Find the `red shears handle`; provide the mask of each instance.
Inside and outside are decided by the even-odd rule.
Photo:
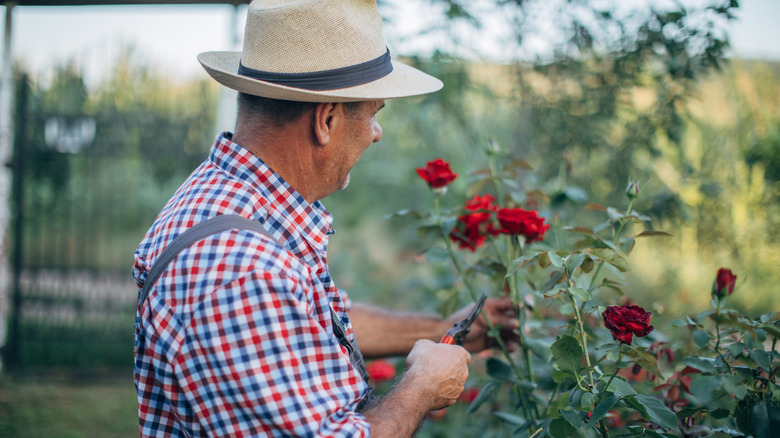
[[[454,345],[452,344],[462,345],[467,334],[469,333],[471,325],[478,316],[486,300],[486,295],[483,293],[479,300],[469,313],[467,317],[457,323],[445,333],[440,342],[440,343]]]

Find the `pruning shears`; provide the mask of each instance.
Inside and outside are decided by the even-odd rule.
[[[475,305],[469,313],[466,318],[460,321],[447,331],[441,340],[440,343],[453,345],[451,344],[463,345],[465,338],[469,332],[472,324],[476,319],[480,313],[487,297],[485,293],[483,293]]]

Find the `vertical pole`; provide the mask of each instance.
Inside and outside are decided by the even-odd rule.
[[[16,134],[13,161],[13,209],[14,215],[12,236],[14,241],[12,268],[12,297],[11,314],[6,359],[6,364],[10,366],[18,363],[19,357],[21,309],[22,302],[21,277],[23,258],[24,214],[24,187],[26,160],[25,151],[26,139],[27,104],[29,92],[29,84],[27,75],[22,75],[17,97],[16,122]]]
[[[0,348],[5,344],[6,332],[6,320],[9,282],[7,229],[9,220],[11,170],[7,165],[13,145],[13,97],[14,91],[11,46],[13,4],[6,4],[5,28],[3,46],[2,71],[0,75]],[[2,369],[2,358],[0,358],[0,369]]]
[[[229,131],[233,131],[235,127],[236,115],[236,108],[237,92],[226,87],[220,87],[220,90],[217,103],[217,111],[215,123],[215,132]],[[233,8],[228,29],[230,33],[229,38],[230,50],[241,50],[241,40],[238,27],[239,17],[239,7],[237,3]]]

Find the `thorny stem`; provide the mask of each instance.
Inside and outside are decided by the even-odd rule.
[[[597,399],[597,404],[602,400],[608,389],[611,383],[618,373],[620,369],[620,362],[622,358],[623,351],[622,347],[623,343],[618,343],[618,359],[617,359],[615,372],[612,374],[603,390]]]
[[[543,416],[539,418],[545,418],[549,417],[549,411],[553,406],[552,407],[552,402],[556,397],[561,387],[561,385],[560,384],[555,386],[548,400],[547,401],[547,406],[542,414],[542,415]]]
[[[541,427],[532,434],[529,438],[533,438],[537,436],[538,434],[544,430],[544,427]]]
[[[602,400],[613,380],[620,371],[620,362],[622,358],[623,351],[622,347],[623,343],[618,343],[618,357],[616,363],[616,368],[614,373],[610,377],[602,391],[597,399],[596,406]],[[606,424],[605,420],[603,418],[599,421],[598,426],[602,436],[606,438],[609,438],[609,433]]]
[[[626,211],[621,219],[620,224],[617,230],[613,235],[613,240],[616,244],[624,227],[627,219],[631,212],[634,200],[630,200]],[[592,292],[595,282],[605,262],[604,260],[601,260],[594,274],[591,279],[588,289],[589,292]]]
[[[609,434],[608,429],[606,426],[605,420],[603,418],[598,422],[601,433],[604,438],[609,438]]]
[[[726,359],[719,348],[721,339],[721,332],[719,327],[720,323],[720,316],[721,312],[722,302],[720,297],[716,297],[717,303],[715,319],[716,340],[715,349],[721,360],[725,363],[729,370],[731,374],[736,374],[730,363]]]
[[[462,279],[474,302],[476,302],[478,298],[475,290],[464,274],[459,261],[456,256],[451,243],[447,236],[441,228],[442,224],[439,212],[439,207],[438,196],[434,195],[434,211],[439,233],[445,243],[447,251],[458,274]],[[494,325],[490,320],[486,312],[483,307],[481,313],[488,328],[488,333],[495,333],[494,338],[505,356],[510,363],[515,373],[519,377],[523,376],[512,359],[508,349],[500,335],[494,329]]]
[[[575,316],[580,334],[582,345],[588,371],[591,391],[595,386],[595,381],[593,376],[592,367],[589,355],[587,343],[587,339],[581,314],[578,306],[573,296],[570,292],[567,292],[568,297],[575,312]],[[571,287],[572,283],[569,277],[570,273],[566,271],[566,277],[568,286]]]
[[[529,381],[534,381],[533,367],[528,348],[527,347],[524,334],[525,324],[525,309],[520,307],[521,300],[517,284],[517,283],[513,274],[509,282],[511,296],[513,301],[517,307],[516,309],[518,324],[518,330],[524,362],[525,362],[527,373],[527,377]],[[511,247],[512,255],[512,261],[521,255],[517,252],[522,252],[522,250],[516,236],[512,236],[512,243]]]

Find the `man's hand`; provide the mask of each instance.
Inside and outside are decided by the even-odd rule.
[[[419,340],[406,359],[407,371],[403,379],[410,379],[417,386],[424,388],[425,393],[430,396],[429,410],[437,410],[454,404],[462,392],[468,376],[468,364],[471,359],[470,355],[463,347],[436,343],[429,340]]]
[[[501,337],[511,350],[512,343],[519,343],[519,337],[517,331],[518,322],[512,301],[508,296],[501,298],[488,298],[483,308],[483,312],[486,313],[492,325],[499,328]],[[492,347],[496,342],[494,338],[487,335],[488,327],[482,314],[473,323],[464,343],[464,347],[470,352],[475,353]],[[466,307],[458,311],[447,318],[446,322],[450,327],[467,316],[474,304],[471,304]]]
[[[472,357],[462,346],[435,343],[429,340],[420,340],[415,343],[406,360],[407,370],[399,383],[375,405],[363,412],[371,425],[371,437],[382,438],[404,438],[413,436],[419,425],[430,411],[444,408],[455,403],[462,392],[468,376],[468,364]]]

